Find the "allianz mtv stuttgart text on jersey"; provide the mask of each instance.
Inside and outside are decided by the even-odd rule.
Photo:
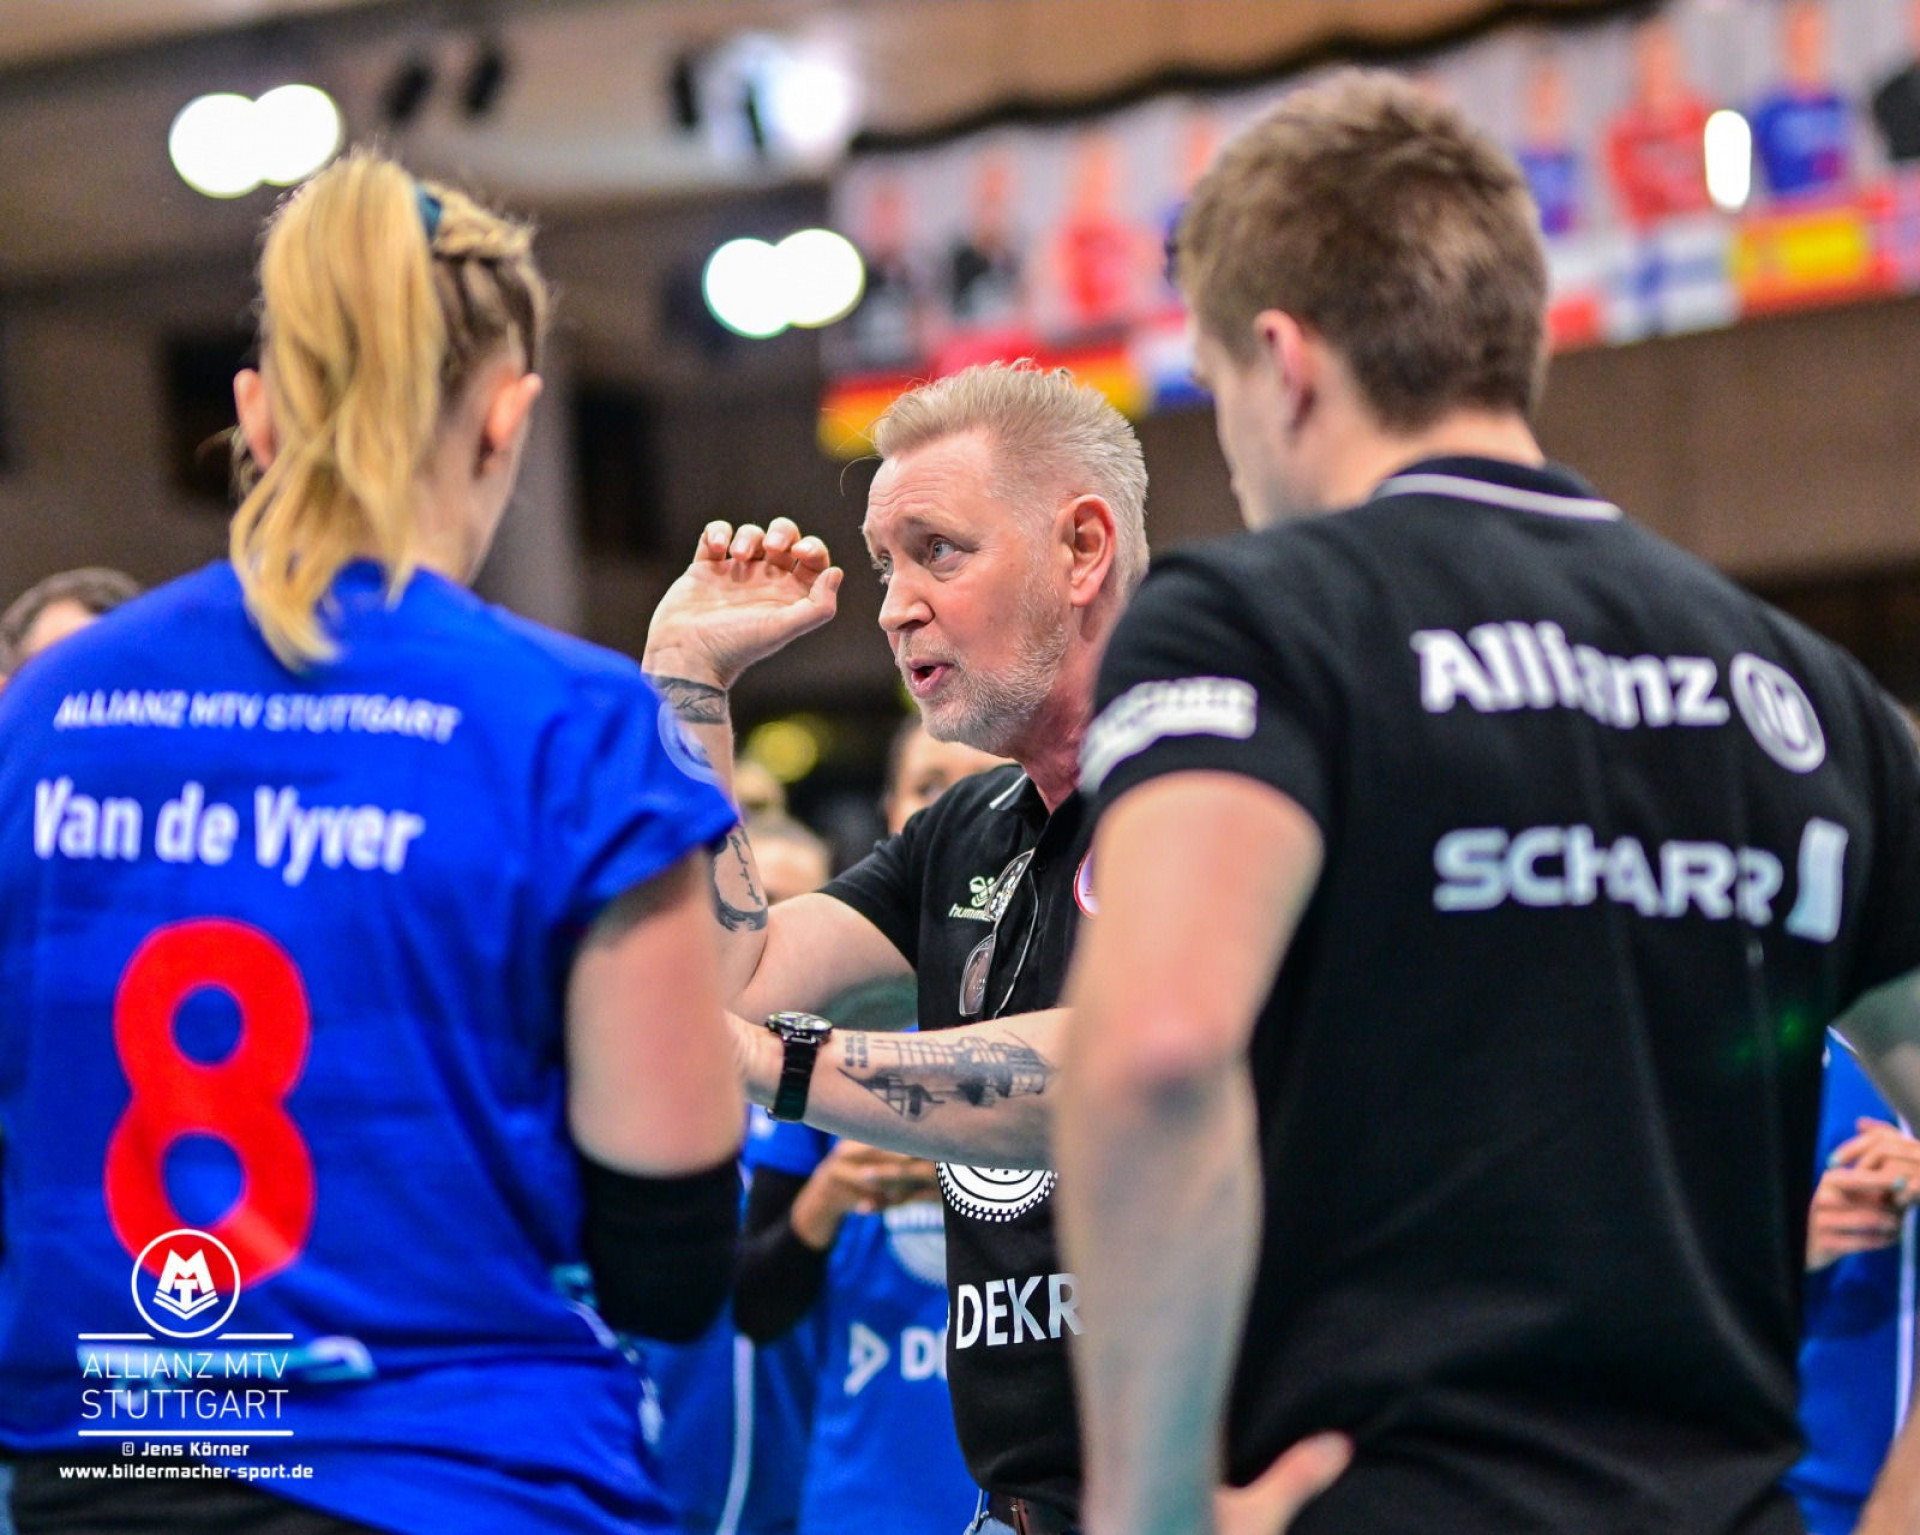
[[[1428,713],[1445,714],[1462,704],[1483,715],[1526,709],[1573,708],[1612,728],[1720,728],[1738,716],[1767,755],[1789,773],[1808,774],[1826,760],[1825,735],[1808,695],[1785,669],[1743,652],[1727,666],[1732,703],[1720,695],[1720,669],[1714,659],[1695,656],[1610,656],[1589,645],[1571,643],[1557,623],[1485,623],[1465,632],[1421,630],[1409,640],[1419,659],[1421,705]],[[1445,912],[1486,911],[1508,902],[1535,907],[1586,906],[1603,896],[1646,917],[1678,917],[1692,910],[1715,921],[1736,918],[1756,928],[1771,925],[1786,876],[1782,858],[1770,849],[1675,839],[1649,847],[1630,834],[1603,843],[1589,825],[1470,828],[1448,832],[1436,842],[1434,907]],[[1783,922],[1789,934],[1828,943],[1839,933],[1847,829],[1817,816],[1804,824],[1797,849],[1795,899]]]
[[[316,868],[397,874],[404,870],[411,847],[427,830],[426,818],[410,810],[367,804],[306,804],[293,786],[262,784],[240,805],[209,800],[203,784],[189,779],[157,807],[63,776],[36,782],[33,827],[35,856],[44,859],[135,861],[150,855],[164,862],[221,866],[249,850],[259,867],[277,870],[288,886],[300,886]],[[172,690],[98,690],[67,695],[52,721],[56,731],[111,728],[275,733],[397,735],[439,744],[450,741],[462,718],[458,708],[428,700],[377,694],[269,694]]]

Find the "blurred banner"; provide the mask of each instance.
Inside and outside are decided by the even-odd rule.
[[[1920,0],[1677,0],[1600,19],[1570,11],[1566,24],[1515,23],[1421,56],[1403,70],[1513,149],[1538,202],[1552,276],[1551,337],[1558,350],[1724,326],[1754,315],[1920,290]],[[994,127],[926,148],[856,154],[833,185],[833,223],[860,246],[868,265],[866,297],[851,317],[824,334],[829,385],[821,422],[822,445],[841,457],[866,453],[870,423],[906,385],[987,359],[1029,356],[1070,367],[1131,415],[1194,402],[1181,304],[1165,276],[1167,243],[1188,190],[1222,141],[1289,91],[1327,72],[1322,67],[1245,87],[1163,95],[1063,125]]]

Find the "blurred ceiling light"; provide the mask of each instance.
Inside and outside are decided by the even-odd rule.
[[[854,80],[847,70],[819,54],[792,50],[772,62],[756,91],[769,139],[791,157],[808,162],[823,162],[841,154],[857,126],[858,101]]]
[[[1751,193],[1752,163],[1752,132],[1746,119],[1736,111],[1721,108],[1710,116],[1704,130],[1705,171],[1709,196],[1716,206],[1726,212],[1737,212],[1745,206]]]
[[[789,235],[774,248],[786,289],[789,323],[799,327],[819,327],[833,323],[853,310],[864,290],[864,265],[858,251],[844,236],[824,228],[810,228]]]
[[[255,139],[254,101],[234,93],[205,94],[191,102],[175,117],[168,138],[169,155],[178,174],[193,189],[209,197],[236,198],[253,190],[261,181],[260,157]]]
[[[710,311],[723,325],[741,335],[759,339],[774,336],[791,326],[820,327],[842,318],[858,303],[864,288],[864,261],[850,242],[830,229],[812,228],[795,232],[773,246],[759,239],[735,239],[720,246],[707,261],[702,287]]]
[[[265,182],[283,186],[292,185],[317,171],[335,155],[343,139],[343,121],[337,106],[325,92],[309,85],[291,84],[268,91],[257,102],[233,93],[210,94],[194,99],[174,118],[167,146],[176,171],[189,186],[209,197],[236,198]]]
[[[733,36],[715,48],[682,56],[671,84],[676,122],[704,124],[714,152],[724,155],[754,154],[811,168],[824,168],[842,153],[858,124],[859,98],[854,74],[845,61],[824,46],[751,30]]]
[[[288,84],[269,91],[252,104],[253,122],[252,130],[260,179],[277,186],[290,186],[313,174],[335,156],[344,136],[344,123],[339,109],[327,93],[307,84]]]
[[[776,249],[765,241],[750,238],[727,241],[708,259],[701,284],[709,309],[722,324],[738,334],[757,339],[771,337],[787,329],[790,320]]]

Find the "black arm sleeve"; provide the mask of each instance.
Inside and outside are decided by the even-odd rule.
[[[738,1246],[739,1174],[733,1157],[706,1171],[676,1177],[650,1178],[621,1173],[583,1155],[579,1156],[586,1211],[583,1244],[600,1314],[617,1330],[667,1342],[688,1342],[698,1337],[721,1312],[734,1279]]]
[[[823,1291],[829,1252],[812,1250],[793,1230],[789,1213],[809,1178],[762,1167],[755,1171],[749,1195],[735,1291],[735,1321],[740,1332],[757,1344],[769,1343],[791,1330],[812,1307]]]

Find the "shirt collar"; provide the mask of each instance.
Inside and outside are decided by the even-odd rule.
[[[1514,461],[1463,455],[1432,457],[1412,462],[1383,481],[1373,492],[1370,501],[1406,494],[1440,495],[1539,514],[1588,521],[1613,521],[1622,518],[1621,508],[1599,496],[1590,484],[1569,470],[1554,464],[1535,466]]]

